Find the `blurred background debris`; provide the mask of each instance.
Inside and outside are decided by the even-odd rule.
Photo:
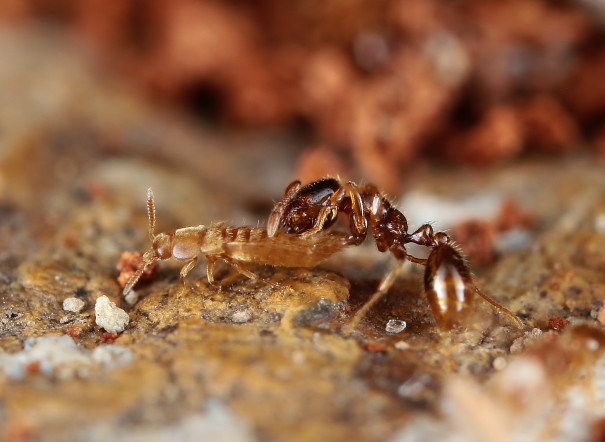
[[[221,125],[240,128],[285,127],[302,135],[313,154],[300,157],[299,170],[306,182],[330,172],[364,177],[393,192],[400,190],[400,179],[418,160],[428,158],[477,166],[508,161],[529,153],[560,154],[581,147],[603,157],[605,97],[605,50],[603,46],[604,6],[598,1],[512,1],[500,3],[463,0],[454,2],[366,0],[321,2],[305,0],[293,7],[277,1],[126,0],[111,6],[100,0],[65,2],[53,0],[4,1],[0,13],[3,22],[14,27],[39,21],[69,31],[99,54],[108,68],[162,106],[175,105]],[[328,164],[310,167],[309,161]]]

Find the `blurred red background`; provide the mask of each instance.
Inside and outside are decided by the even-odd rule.
[[[497,164],[530,152],[557,154],[583,146],[605,157],[605,4],[595,1],[489,1],[479,0],[437,1],[344,0],[283,2],[274,0],[140,0],[108,1],[13,0],[0,3],[0,20],[15,26],[41,21],[71,30],[97,50],[110,68],[162,105],[177,105],[226,128],[287,128],[307,137],[309,148],[299,159],[298,176],[306,181],[331,173],[362,176],[389,191],[399,190],[400,178],[419,158],[475,165]]]

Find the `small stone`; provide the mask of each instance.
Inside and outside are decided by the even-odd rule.
[[[117,345],[101,345],[93,350],[91,356],[91,360],[96,363],[102,365],[106,368],[111,369],[119,367],[131,363],[134,359],[134,355],[131,349],[126,347],[122,347]]]
[[[535,338],[541,336],[543,333],[541,329],[537,328],[533,328],[529,334],[530,336]]]
[[[85,302],[83,300],[73,297],[69,298],[68,298],[63,301],[63,308],[64,310],[76,313],[81,311],[84,307],[85,306]]]
[[[528,344],[534,341],[544,333],[538,328],[533,328],[531,331],[527,332],[522,336],[514,340],[510,347],[510,352],[514,354],[520,352],[526,348]]]
[[[507,361],[505,357],[501,356],[497,357],[496,357],[493,362],[493,368],[499,371],[504,369],[507,365]]]
[[[566,326],[570,324],[570,321],[565,318],[561,317],[555,317],[553,318],[549,318],[549,326],[552,330],[557,331],[562,331]]]
[[[138,294],[134,291],[136,290],[131,289],[125,296],[125,298],[126,302],[130,305],[134,305],[138,300]]]
[[[411,345],[405,341],[397,341],[399,342],[395,343],[395,348],[399,350],[406,350],[412,347],[411,346]]]
[[[392,334],[397,334],[401,332],[406,328],[407,324],[405,321],[401,320],[389,320],[386,325],[385,329],[387,333]]]
[[[236,323],[244,323],[250,321],[251,317],[251,315],[249,311],[243,310],[242,311],[238,311],[233,313],[231,316],[231,320]]]
[[[129,315],[123,310],[117,307],[115,303],[111,302],[107,296],[103,295],[96,299],[95,309],[96,319],[96,324],[104,329],[108,332],[122,332],[129,321]]]

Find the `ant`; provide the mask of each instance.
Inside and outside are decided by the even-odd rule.
[[[464,318],[472,308],[475,293],[499,310],[505,313],[521,327],[523,323],[510,311],[486,295],[475,286],[471,272],[460,251],[445,232],[434,232],[431,224],[424,224],[412,233],[408,232],[407,220],[373,184],[359,185],[351,181],[343,183],[337,179],[328,177],[310,183],[304,186],[298,180],[291,183],[286,189],[283,199],[276,204],[268,220],[267,230],[270,238],[281,232],[297,234],[304,241],[332,226],[341,212],[349,217],[350,243],[357,245],[364,241],[370,227],[377,247],[380,252],[390,251],[399,263],[383,277],[375,294],[359,310],[345,330],[346,335],[351,332],[374,304],[387,293],[401,271],[406,260],[425,266],[424,289],[437,324],[443,330],[450,330],[455,323]],[[428,258],[418,258],[408,253],[405,246],[409,243],[425,246],[431,250]]]
[[[198,255],[204,255],[207,261],[207,281],[220,290],[221,284],[214,279],[214,266],[218,259],[225,261],[240,273],[252,279],[259,279],[274,287],[278,285],[253,273],[246,268],[246,263],[262,264],[286,267],[313,267],[350,244],[349,240],[345,234],[331,233],[302,238],[296,235],[283,234],[279,235],[268,235],[266,228],[234,227],[222,222],[214,223],[208,226],[198,226],[181,228],[172,233],[163,233],[155,234],[155,206],[153,193],[150,187],[147,192],[147,207],[149,223],[149,236],[152,246],[143,256],[143,261],[134,274],[130,277],[122,292],[126,296],[139,279],[147,266],[157,261],[173,258],[185,262],[180,272],[180,281],[183,286],[186,275],[194,268],[198,260]]]

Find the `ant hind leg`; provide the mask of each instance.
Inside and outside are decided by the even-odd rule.
[[[343,333],[345,336],[350,334],[357,326],[371,307],[383,297],[388,291],[404,268],[405,261],[401,262],[398,262],[394,268],[389,271],[381,281],[377,290],[367,302],[358,310],[348,325],[343,329]]]

